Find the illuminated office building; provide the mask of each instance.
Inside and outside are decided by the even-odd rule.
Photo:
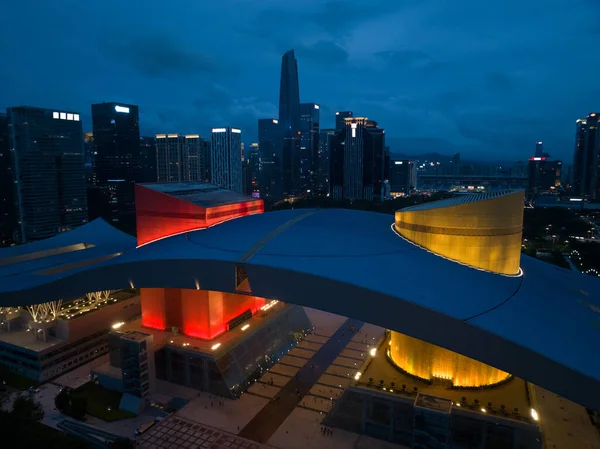
[[[142,181],[142,175],[140,151],[139,113],[138,106],[121,103],[107,102],[92,105],[92,117],[95,155],[94,164],[94,179],[101,195],[94,200],[102,204],[94,205],[94,209],[99,211],[100,215],[108,221],[115,223],[134,223],[135,219],[134,206],[134,183]]]
[[[212,128],[211,161],[211,171],[212,183],[222,188],[231,190],[241,194],[243,190],[241,151],[241,130],[235,128],[228,127],[224,128]]]
[[[16,223],[17,240],[21,242],[44,239],[87,223],[86,177],[84,163],[83,131],[79,113],[30,107],[12,107],[7,110],[8,116],[12,174],[15,187]]]
[[[140,149],[141,171],[140,182],[157,182],[157,149],[156,138],[153,136],[142,136],[140,139]]]
[[[8,119],[6,114],[0,112],[0,242],[5,242],[9,244],[13,242],[15,228],[17,221],[15,213],[14,195],[13,170],[11,163],[8,129]]]
[[[260,152],[258,143],[251,143],[248,153],[248,157],[244,164],[245,175],[244,194],[256,197],[260,196],[259,180],[260,172]]]

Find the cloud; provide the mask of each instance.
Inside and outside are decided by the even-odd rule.
[[[379,58],[389,66],[400,67],[408,67],[421,66],[429,64],[433,61],[431,57],[423,51],[417,50],[388,50],[375,53],[375,56]]]
[[[346,62],[349,56],[348,52],[342,47],[336,43],[331,41],[320,40],[315,43],[310,45],[305,45],[297,47],[298,56],[312,59],[319,62],[333,64],[341,64]]]
[[[106,45],[106,50],[108,54],[116,58],[129,63],[140,74],[150,77],[162,77],[170,75],[188,75],[206,73],[214,73],[218,68],[211,58],[200,52],[188,50],[174,39],[171,34],[157,32],[155,33],[135,36],[127,41],[117,43],[111,42]]]

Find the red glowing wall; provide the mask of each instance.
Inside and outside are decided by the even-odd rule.
[[[142,321],[143,326],[156,329],[165,330],[167,325],[166,312],[165,289],[159,288],[140,288],[141,299]]]
[[[178,327],[184,335],[209,340],[213,339],[227,330],[227,322],[240,315],[249,309],[254,313],[260,309],[267,301],[263,298],[246,295],[234,294],[203,290],[177,289],[142,289],[142,322],[143,326],[162,330],[173,327]]]
[[[158,239],[184,232],[208,227],[230,219],[252,214],[264,212],[264,204],[262,200],[253,200],[227,205],[205,208],[144,186],[135,184],[136,225],[138,246]]]

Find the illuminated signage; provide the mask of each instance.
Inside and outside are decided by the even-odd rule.
[[[315,104],[314,107],[314,109],[319,109],[319,105]]]
[[[177,134],[168,134],[167,137],[170,138],[177,138],[180,136]]]
[[[339,115],[339,112],[336,112],[336,115]]]
[[[402,165],[403,163],[403,161],[395,161],[395,165]]]
[[[533,161],[545,161],[546,158],[544,157],[532,157],[528,160]]]
[[[189,134],[184,137],[187,139],[193,139],[201,137],[198,135],[200,134]]]
[[[274,119],[271,121],[275,124],[278,124],[278,120]]]
[[[166,138],[166,135],[164,134],[156,134],[156,138],[158,139],[162,139]]]
[[[226,129],[226,128],[213,128],[212,131],[214,133],[219,133],[228,131]]]
[[[117,105],[115,106],[115,110],[116,112],[125,113],[129,113],[130,111],[129,107],[127,107]]]
[[[57,119],[75,121],[80,121],[80,115],[78,114],[72,113],[68,113],[55,111],[52,113],[53,119]]]
[[[232,128],[231,131],[232,133],[236,133],[240,134],[241,132],[241,130],[239,129]]]

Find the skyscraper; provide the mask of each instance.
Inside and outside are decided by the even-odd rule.
[[[83,132],[79,113],[30,107],[14,107],[8,109],[9,135],[12,156],[11,162],[15,191],[16,216],[17,220],[16,232],[18,241],[25,242],[47,238],[84,224],[88,221],[86,198],[86,178],[84,162]]]
[[[544,156],[543,146],[543,142],[539,141],[537,143],[536,141],[535,157],[540,157]]]
[[[194,181],[208,182],[207,175],[207,166],[210,162],[207,153],[208,146],[206,141],[198,134],[189,134],[185,135],[171,133],[171,134],[156,134],[157,150],[156,154],[157,166],[157,173],[158,183]]]
[[[300,135],[299,150],[297,153],[297,158],[294,164],[294,170],[298,171],[299,175],[299,189],[297,193],[304,195],[315,190],[316,182],[317,162],[319,142],[319,105],[312,103],[302,103],[300,106]]]
[[[140,141],[139,124],[139,111],[137,106],[111,102],[92,105],[92,116],[95,154],[94,167],[94,174],[96,185],[102,193],[102,197],[97,199],[104,204],[93,206],[104,218],[113,223],[120,222],[129,225],[134,224],[135,220],[134,207],[134,183],[141,181]]]
[[[8,118],[6,114],[0,112],[0,246],[2,246],[2,242],[9,244],[13,243],[14,239],[14,232],[16,224],[16,220],[14,204],[14,190],[13,175],[10,154],[10,148],[8,130]]]
[[[282,57],[282,62],[280,84],[279,109],[279,128],[281,132],[282,150],[282,159],[283,191],[284,195],[293,195],[297,194],[300,188],[300,184],[299,171],[294,169],[294,163],[298,159],[297,154],[299,150],[300,102],[297,61],[295,57],[294,50],[289,50]]]
[[[259,173],[258,180],[261,197],[274,200],[280,200],[283,194],[282,161],[282,147],[281,134],[279,130],[279,123],[277,119],[269,118],[267,119],[258,119],[258,136],[259,158]]]
[[[141,171],[140,182],[148,183],[157,182],[157,155],[156,140],[154,136],[142,136],[140,139],[140,149]]]
[[[528,170],[528,195],[531,199],[538,194],[543,193],[558,193],[558,189],[561,185],[562,167],[562,161],[553,161],[544,156],[529,157]]]
[[[346,127],[344,132],[336,132],[332,141],[330,161],[330,188],[334,199],[356,199],[382,201],[386,195],[385,183],[389,177],[389,151],[385,144],[385,137],[384,130],[378,127],[378,123],[365,117],[345,118]]]
[[[260,196],[259,185],[259,175],[260,161],[259,152],[260,152],[258,143],[252,143],[249,149],[247,161],[245,161],[244,168],[246,172],[245,181],[245,194],[253,196]]]
[[[600,200],[600,166],[598,162],[600,157],[600,132],[598,128],[599,113],[589,113],[586,118],[577,120],[576,129],[576,138],[574,154],[573,171],[573,187],[572,189],[574,194],[588,199],[594,201]]]
[[[319,141],[316,162],[316,175],[315,190],[317,195],[329,195],[330,191],[329,183],[330,177],[330,172],[329,168],[330,164],[330,156],[332,149],[332,142],[337,131],[334,129],[320,129],[319,134]]]
[[[346,125],[345,120],[347,118],[352,118],[353,116],[353,112],[351,111],[339,111],[335,113],[335,118],[336,130],[341,131],[345,130]]]
[[[241,131],[235,128],[227,127],[225,128],[212,128],[212,134],[211,157],[211,167],[212,183],[220,187],[234,191],[239,193],[243,193],[241,150]]]
[[[394,197],[402,196],[410,194],[411,187],[413,187],[414,167],[414,163],[409,160],[395,160],[391,161],[390,172],[390,184],[391,196]]]

